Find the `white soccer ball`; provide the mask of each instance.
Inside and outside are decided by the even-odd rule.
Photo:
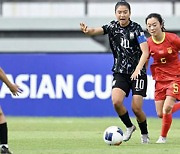
[[[123,133],[122,129],[117,126],[112,126],[108,127],[104,132],[103,137],[105,143],[109,145],[120,145],[122,143],[123,139]]]

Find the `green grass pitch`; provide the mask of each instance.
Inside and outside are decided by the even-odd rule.
[[[105,129],[109,126],[116,125],[120,126],[124,131],[125,129],[121,122],[118,118],[66,118],[42,117],[44,118],[34,117],[7,117],[9,133],[9,146],[14,154],[180,154],[180,128],[179,119],[174,119],[169,133],[168,140],[166,144],[155,144],[155,143],[159,136],[161,127],[161,119],[155,118],[148,118],[148,124],[150,139],[151,143],[146,145],[140,143],[140,131],[138,126],[132,137],[128,142],[124,142],[119,146],[109,146],[104,143],[103,138],[103,133]],[[137,126],[135,118],[132,118],[133,123]]]

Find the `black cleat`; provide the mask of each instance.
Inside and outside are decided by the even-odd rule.
[[[1,149],[1,154],[12,154],[12,152],[10,152],[8,148],[4,146],[2,146]]]

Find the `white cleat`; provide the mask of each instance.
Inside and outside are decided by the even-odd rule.
[[[141,142],[142,144],[146,144],[150,143],[150,139],[148,135],[149,134],[142,134],[141,137]]]
[[[160,136],[158,140],[157,139],[156,143],[160,143],[161,144],[166,143],[166,137],[164,137]]]
[[[133,125],[132,127],[127,128],[126,132],[123,134],[123,141],[125,141],[125,142],[129,140],[131,138],[132,134],[136,129],[137,128]]]

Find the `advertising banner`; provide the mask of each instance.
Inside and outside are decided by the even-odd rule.
[[[96,117],[117,116],[112,104],[111,97],[112,73],[111,69],[113,64],[113,58],[111,53],[38,53],[19,53],[13,54],[7,53],[9,54],[1,54],[0,59],[0,67],[2,67],[8,76],[9,80],[19,85],[23,92],[17,97],[12,96],[6,85],[1,82],[0,89],[0,103],[6,115],[13,116],[46,116],[81,117]],[[148,116],[157,117],[156,114],[154,104],[154,83],[148,68],[148,85],[147,96],[144,100],[143,108],[147,115]],[[134,115],[131,109],[131,94],[123,101],[129,111],[131,116],[135,116]],[[177,114],[174,116],[180,116]]]

